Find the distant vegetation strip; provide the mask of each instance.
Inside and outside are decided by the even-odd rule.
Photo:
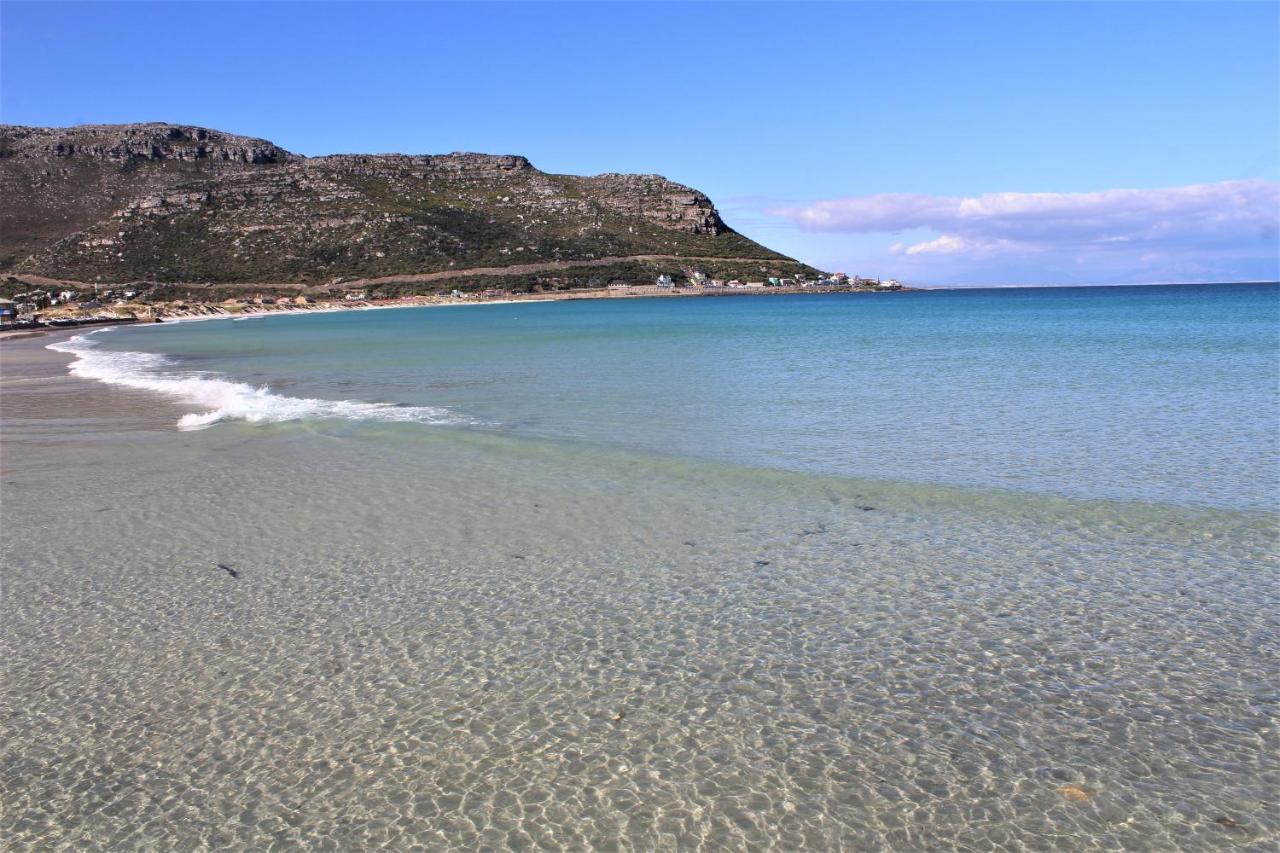
[[[341,287],[367,287],[398,282],[425,282],[477,276],[513,276],[586,267],[603,267],[632,262],[674,261],[724,264],[727,260],[742,263],[759,263],[777,265],[780,261],[779,257],[765,258],[738,258],[648,254],[646,255],[618,256],[595,259],[554,261],[496,267],[480,267],[415,274],[381,276],[383,277],[356,279],[342,283]]]

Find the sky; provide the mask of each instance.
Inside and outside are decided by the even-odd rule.
[[[655,172],[708,193],[729,225],[768,246],[825,269],[926,285],[1098,283],[1280,279],[1280,4],[1272,3],[527,3],[29,3],[0,0],[0,122],[33,125],[168,121],[263,137],[297,153],[474,151],[523,154],[545,172]]]

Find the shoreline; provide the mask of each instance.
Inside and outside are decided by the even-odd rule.
[[[596,445],[581,439],[510,435],[493,436],[481,432],[472,441],[482,444],[495,439],[590,450],[593,458],[648,459],[661,468],[674,464],[696,466],[701,469],[751,473],[776,482],[810,482],[840,492],[859,493],[870,490],[908,502],[918,500],[930,508],[969,505],[987,511],[1008,511],[1014,502],[1029,501],[1038,509],[1064,512],[1097,520],[1150,510],[1178,516],[1188,523],[1212,525],[1235,524],[1273,526],[1280,522],[1280,510],[1270,507],[1191,502],[1182,503],[1139,497],[1091,496],[990,485],[844,474],[684,456],[655,450]],[[91,395],[123,393],[156,401],[168,409],[189,411],[192,405],[175,399],[164,391],[141,389],[71,372],[68,368],[79,356],[48,346],[77,336],[76,329],[55,329],[26,335],[26,343],[1,349],[7,362],[0,374],[0,392],[7,386],[53,380],[68,381]],[[146,418],[164,432],[189,432],[193,428],[177,426],[167,417]],[[225,382],[245,383],[231,376]],[[90,331],[106,331],[106,325]],[[0,440],[2,444],[21,439]]]
[[[42,375],[47,378],[74,377],[95,386],[101,385],[112,386],[119,384],[97,377],[87,377],[70,370],[78,355],[50,347],[59,342],[113,329],[114,324],[102,323],[89,328],[65,327],[0,332],[0,340],[5,342],[2,349],[7,361],[17,356],[20,362],[23,353],[40,352],[40,360],[51,366]],[[424,302],[419,300],[391,301],[385,304],[372,304],[318,308],[284,308],[257,312],[247,315],[225,313],[180,317],[165,321],[172,324],[266,316],[377,310],[410,307],[439,307],[454,305],[514,304],[539,301],[566,301],[562,298],[543,296],[530,299],[474,300],[443,302]],[[1184,503],[1139,497],[1113,497],[1096,499],[1125,503],[1252,513],[1273,513],[1274,508],[1196,502]],[[1013,487],[1012,491],[1030,495],[1051,496],[1069,500],[1096,500],[1091,498],[1066,492],[1022,491]],[[957,488],[980,490],[993,487],[976,484],[946,483]],[[219,377],[233,384],[252,385],[254,380],[231,377]],[[928,480],[904,480],[900,482],[920,485],[935,482]],[[159,395],[173,403],[173,396],[163,390]],[[155,395],[158,390],[148,389],[147,396]],[[361,399],[344,401],[362,403]],[[148,326],[153,324],[121,324]],[[777,470],[803,470],[783,468]]]
[[[681,288],[674,292],[612,293],[603,288],[597,289],[546,293],[506,294],[499,297],[467,297],[409,296],[378,300],[351,300],[352,304],[319,303],[309,307],[264,305],[245,305],[244,310],[232,311],[220,303],[187,303],[181,307],[168,309],[160,305],[146,305],[150,316],[91,317],[74,326],[54,326],[46,323],[35,327],[0,329],[0,340],[14,340],[16,336],[46,333],[50,331],[77,330],[85,326],[104,328],[128,324],[147,325],[222,319],[246,319],[254,317],[407,308],[447,307],[589,300],[661,299],[710,297],[864,294],[911,292],[910,287],[895,291],[839,290],[812,288],[771,288]]]
[[[895,289],[802,288],[796,287],[734,288],[686,287],[665,291],[650,285],[632,285],[638,292],[619,293],[600,288],[534,293],[507,293],[500,296],[467,295],[460,297],[437,295],[417,295],[375,299],[326,301],[301,307],[296,305],[252,304],[229,306],[220,302],[144,303],[114,306],[119,309],[135,308],[134,313],[113,317],[98,315],[82,318],[73,326],[45,324],[0,329],[0,342],[62,330],[78,330],[85,326],[110,327],[115,325],[187,322],[218,319],[242,319],[275,315],[323,313],[400,308],[514,304],[536,302],[661,298],[736,297],[855,294],[866,295],[914,292],[969,292],[1019,290],[1071,290],[1101,288],[1226,286],[1275,286],[1280,281],[1256,281],[1203,283],[1187,282],[1123,283],[1076,285],[959,285],[902,287]]]

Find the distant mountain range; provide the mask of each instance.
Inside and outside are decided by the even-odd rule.
[[[698,270],[714,277],[752,279],[817,271],[734,232],[703,193],[656,175],[607,174],[587,177],[543,173],[521,156],[472,154],[299,156],[268,141],[191,126],[152,123],[48,128],[0,125],[0,275],[93,283],[137,282],[227,285],[284,283],[334,287],[356,279],[390,295],[502,284],[517,290],[549,289],[615,280],[645,280],[664,273],[680,278]]]

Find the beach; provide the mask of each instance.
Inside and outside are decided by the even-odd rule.
[[[889,3],[234,3],[0,3],[0,851],[599,851],[603,853],[1280,851],[1280,44],[1278,3],[933,3],[926,9]],[[785,57],[728,63],[748,46],[781,44]]]
[[[495,398],[503,386],[439,372],[429,392],[476,426],[361,418],[220,419],[192,431],[174,427],[204,409],[178,396],[68,375],[72,355],[46,349],[75,330],[1,343],[5,544],[4,567],[5,715],[1,827],[13,848],[538,847],[587,849],[1264,847],[1280,829],[1267,801],[1278,780],[1270,688],[1277,661],[1275,515],[1266,509],[1116,500],[861,478],[656,453],[580,435],[553,440],[506,428],[453,387]],[[144,345],[172,353],[157,369],[188,378],[193,367],[269,386],[282,399],[322,399],[348,377],[305,378],[297,335],[319,334],[341,355],[346,334],[295,324],[375,322],[382,338],[406,321],[445,348],[447,323],[495,325],[534,359],[545,358],[521,315],[501,306],[466,312],[378,312],[96,332],[102,352]],[[363,336],[365,375],[351,399],[380,405],[394,366]],[[565,321],[595,329],[601,308],[560,304],[537,307],[562,352]],[[220,360],[228,335],[251,349],[273,340],[280,355],[248,354],[273,375],[257,379]],[[1232,480],[1202,494],[1250,494]]]

